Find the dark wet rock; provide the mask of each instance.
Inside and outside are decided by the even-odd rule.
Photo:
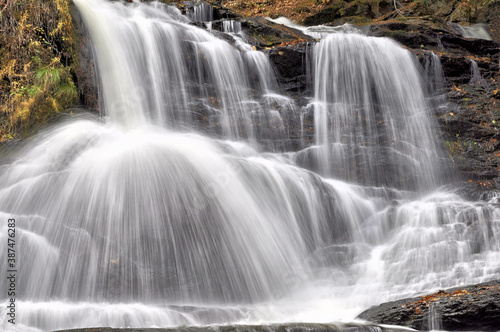
[[[448,54],[443,54],[440,58],[444,73],[448,80],[457,83],[465,83],[469,82],[471,78],[470,71],[471,63],[469,59],[462,57],[452,56]]]
[[[296,44],[298,43],[312,40],[312,38],[304,34],[300,31],[280,24],[276,24],[261,17],[257,17],[255,18],[246,18],[236,20],[241,23],[241,27],[243,34],[243,38],[248,43],[254,46],[258,49],[263,49],[283,45]],[[223,24],[228,19],[226,19],[211,21],[212,33],[217,34],[216,36],[232,43],[229,39],[216,33],[224,31]],[[192,23],[202,28],[206,28],[204,24],[200,24]]]
[[[496,98],[499,88],[498,77],[488,77],[492,72],[480,68],[483,77],[478,83],[469,83],[467,75],[469,71],[465,66],[463,77],[457,76],[449,88],[447,110],[437,117],[443,134],[443,138],[449,154],[454,164],[461,172],[465,181],[476,181],[485,189],[499,188],[500,142],[498,120],[499,120],[500,100]]]
[[[462,37],[456,33],[442,21],[436,19],[432,20],[413,20],[412,23],[398,22],[391,22],[371,25],[368,33],[373,36],[380,37],[388,37],[397,41],[407,47],[415,49],[423,49],[441,52],[448,52],[454,54],[464,55],[469,54],[480,54],[484,56],[493,56],[500,53],[500,46],[497,42],[481,39],[471,39]]]
[[[497,331],[500,326],[500,280],[475,285],[450,289],[446,291],[441,290],[431,295],[404,299],[392,302],[384,303],[361,313],[358,318],[382,324],[392,324],[405,326],[420,330],[440,329],[450,331]]]
[[[472,79],[473,79],[471,69],[472,63],[471,59],[475,61],[481,73],[482,78],[482,82],[475,82],[480,84],[478,85],[472,84],[472,86],[476,88],[480,87],[485,88],[491,87],[491,78],[495,77],[499,71],[500,67],[497,60],[500,56],[488,56],[480,53],[463,55],[445,52],[433,51],[439,57],[443,72],[443,73],[450,88],[454,84],[469,84]],[[422,64],[424,65],[424,55],[428,52],[424,49],[415,49],[409,48],[409,50],[417,56]],[[488,79],[485,82],[484,79]]]
[[[273,23],[262,17],[255,17],[253,18],[245,18],[240,20],[243,30],[246,34],[249,40],[249,42],[261,48],[276,46],[281,44],[302,41],[309,41],[313,39],[300,31],[280,24]]]
[[[463,52],[463,51],[475,54],[482,54],[492,56],[500,53],[500,46],[497,42],[481,39],[474,39],[464,38],[460,36],[451,34],[446,34],[441,37],[441,42],[445,50],[455,50],[459,52]]]
[[[80,102],[85,108],[97,112],[99,107],[98,102],[98,82],[91,43],[90,36],[84,24],[83,19],[73,3],[71,3],[71,13],[73,20],[74,27],[77,40],[78,64],[75,68],[76,83],[80,97]]]
[[[305,93],[308,88],[308,75],[309,71],[308,66],[308,58],[315,42],[306,42],[294,46],[278,47],[268,50],[269,57],[274,66],[279,81],[286,92],[300,92]]]
[[[309,26],[314,25],[333,23],[337,25],[345,23],[360,23],[375,18],[392,11],[392,2],[388,0],[382,0],[380,1],[371,3],[367,2],[349,1],[339,1],[326,6],[326,7],[315,14],[308,17],[304,20],[304,24]]]
[[[310,16],[304,20],[304,24],[310,26],[314,25],[318,25],[334,21],[337,19],[342,17],[340,10],[344,7],[340,4],[339,5],[326,8],[315,14]]]

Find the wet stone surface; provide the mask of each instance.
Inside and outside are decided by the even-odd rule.
[[[441,290],[433,294],[420,297],[409,298],[383,304],[367,310],[360,314],[358,318],[382,324],[392,324],[406,326],[419,330],[428,330],[435,329],[451,331],[497,331],[500,325],[500,280],[480,284],[446,290]]]

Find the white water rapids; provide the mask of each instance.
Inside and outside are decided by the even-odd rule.
[[[468,202],[453,192],[437,187],[445,182],[446,165],[437,139],[439,135],[418,64],[405,49],[388,39],[341,33],[324,38],[314,49],[315,94],[313,100],[316,134],[315,144],[292,154],[287,149],[288,119],[299,118],[302,109],[279,91],[269,58],[235,38],[231,44],[195,26],[175,8],[155,3],[149,4],[113,2],[102,0],[74,0],[92,37],[102,90],[103,120],[91,115],[69,118],[39,134],[2,159],[0,178],[0,248],[7,248],[7,219],[16,219],[17,281],[17,321],[15,327],[2,318],[0,330],[39,331],[98,326],[127,327],[174,327],[182,325],[251,324],[352,321],[360,311],[381,302],[436,289],[490,280],[500,276],[500,209],[495,201]],[[210,18],[205,9],[191,16],[207,22]],[[0,250],[0,262],[6,271],[7,250]],[[1,300],[0,316],[6,317],[8,300]],[[0,289],[8,289],[8,279],[1,277]]]

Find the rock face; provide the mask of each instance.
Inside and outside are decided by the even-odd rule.
[[[71,12],[77,40],[78,64],[75,68],[76,81],[80,98],[81,105],[90,110],[97,112],[99,107],[98,102],[98,80],[94,63],[91,42],[82,18],[79,13],[74,4],[71,4]]]
[[[442,290],[436,293],[426,296],[411,298],[385,303],[367,310],[360,314],[358,318],[381,324],[390,324],[406,326],[419,330],[428,330],[435,329],[453,331],[498,331],[500,324],[500,280],[461,288],[456,288],[445,291]]]
[[[303,95],[309,95],[313,92],[310,91],[309,77],[308,59],[310,52],[314,46],[315,42],[307,42],[296,45],[284,47],[279,47],[271,49],[268,53],[271,61],[276,69],[276,73],[282,87],[286,92],[293,93],[300,93]]]
[[[333,2],[315,14],[307,17],[304,21],[304,25],[317,25],[334,23],[340,25],[346,23],[361,23],[392,12],[392,1],[388,0],[375,1],[377,2],[365,1],[345,1]]]
[[[276,46],[281,44],[290,43],[298,41],[307,41],[312,39],[301,32],[295,29],[290,28],[283,25],[273,23],[262,17],[258,17],[254,18],[245,18],[241,20],[243,31],[250,37],[248,41],[260,48],[267,47]]]

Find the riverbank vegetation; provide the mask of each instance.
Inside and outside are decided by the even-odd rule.
[[[43,124],[60,112],[75,104],[78,98],[77,88],[74,82],[72,71],[75,61],[76,49],[69,0],[8,0],[0,8],[0,141],[19,138],[28,133],[36,127]]]

